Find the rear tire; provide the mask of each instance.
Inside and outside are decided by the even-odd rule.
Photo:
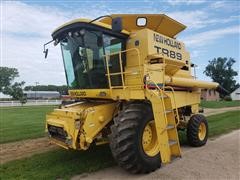
[[[195,115],[193,115],[190,119],[187,126],[187,138],[190,145],[194,147],[199,147],[205,145],[207,141],[208,137],[208,123],[206,119],[203,115],[197,114]]]
[[[118,114],[118,116],[114,118],[114,123],[111,128],[111,135],[109,136],[110,142],[110,146],[113,156],[120,167],[130,172],[135,174],[140,173],[148,173],[153,171],[159,168],[161,165],[160,153],[155,154],[157,155],[151,156],[147,155],[144,151],[142,143],[142,138],[145,127],[148,123],[154,119],[151,107],[151,105],[143,102],[134,103],[130,104]]]

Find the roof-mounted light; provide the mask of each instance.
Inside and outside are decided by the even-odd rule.
[[[79,37],[80,35],[80,33],[76,31],[75,33],[74,31],[74,36]]]
[[[85,29],[82,29],[79,31],[81,36],[84,36],[85,34]]]

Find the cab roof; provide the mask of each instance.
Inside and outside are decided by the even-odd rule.
[[[62,29],[75,24],[82,23],[88,24],[92,21],[91,19],[79,18],[77,19],[75,19],[68,22],[62,25],[55,29],[52,33],[53,34]],[[92,24],[98,26],[103,27],[110,30],[112,29],[111,27],[111,23],[109,24],[103,23],[99,21],[95,21],[90,24]],[[129,32],[123,29],[122,32],[123,33],[129,35]]]
[[[125,30],[130,31],[128,32],[139,30],[146,28],[150,29],[154,31],[173,38],[175,36],[186,28],[186,26],[164,14],[112,14],[111,17],[114,18],[121,17],[122,19],[122,28]],[[138,26],[137,23],[138,18],[145,18],[146,20],[146,25],[144,26]],[[100,22],[111,25],[111,19],[108,17],[101,19]]]
[[[129,36],[130,32],[140,30],[146,28],[150,29],[154,31],[172,38],[176,37],[175,36],[186,28],[186,26],[164,14],[112,14],[111,17],[114,18],[120,17],[122,20],[122,29],[124,29],[120,32]],[[68,27],[82,23],[88,24],[92,21],[89,19],[76,19],[71,21],[64,24],[53,31],[52,36],[55,37],[55,35],[59,33],[62,29],[66,29]],[[112,19],[108,17],[106,17],[102,19],[97,21],[92,22],[91,24],[98,26],[103,27],[110,30],[112,29],[111,24],[112,26]],[[137,23],[138,18],[145,18],[146,20],[146,25],[142,26],[138,26]]]

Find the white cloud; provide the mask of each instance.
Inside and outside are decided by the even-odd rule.
[[[43,84],[49,84],[53,83],[60,84],[65,84],[65,77],[63,73],[63,66],[61,58],[61,55],[59,47],[50,47],[49,57],[46,61],[44,58],[42,46],[45,42],[43,38],[27,38],[27,39],[15,36],[5,36],[0,38],[2,38],[4,42],[2,58],[3,58],[3,66],[14,67],[18,69],[20,74],[20,80],[23,80],[27,82],[27,84],[31,84],[37,81]]]
[[[175,6],[178,5],[187,4],[188,5],[201,4],[207,1],[205,0],[167,0],[167,2],[171,5]]]
[[[186,45],[190,47],[191,46],[203,46],[212,42],[217,39],[222,38],[228,35],[235,34],[240,34],[240,27],[238,24],[237,26],[233,26],[225,28],[217,29],[203,32],[188,36],[182,39],[186,44]]]
[[[222,24],[231,22],[240,20],[239,19],[239,15],[233,16],[234,15],[227,17],[223,18],[219,18],[213,17],[213,15],[207,11],[205,10],[198,10],[194,11],[181,11],[169,12],[168,15],[169,16],[184,24],[190,29],[200,29],[206,27],[210,25]]]
[[[226,2],[222,1],[215,1],[217,2],[213,2],[210,6],[210,7],[215,9],[216,8],[224,8],[226,6]]]
[[[195,48],[195,49],[191,51],[191,58],[194,59],[199,59],[197,58],[201,57],[201,55],[206,53],[206,50],[200,49]]]
[[[40,6],[31,6],[20,2],[16,2],[15,1],[11,2],[4,2],[3,5],[3,21],[2,19],[3,25],[3,33],[7,33],[20,34],[26,35],[29,34],[44,37],[42,36],[48,37],[52,30],[61,24],[67,21],[68,19],[69,14],[65,12],[60,12],[49,7],[43,8]]]
[[[170,12],[168,15],[174,19],[175,19],[182,23],[186,25],[190,28],[192,29],[195,28],[195,29],[205,27],[208,17],[208,13],[207,15],[204,11],[198,10],[196,11],[182,11]]]
[[[2,54],[1,58],[1,62],[2,66],[14,67],[18,68],[20,75],[20,80],[23,80],[27,82],[27,84],[33,84],[36,80],[42,84],[49,84],[53,83],[60,84],[65,84],[65,77],[63,73],[63,67],[61,58],[61,54],[58,48],[51,48],[48,61],[44,61],[43,54],[43,44],[51,38],[51,34],[52,30],[67,20],[67,14],[61,14],[57,11],[53,9],[50,10],[49,8],[44,9],[39,6],[30,6],[20,2],[4,2],[2,7],[3,11],[1,32],[2,32],[1,42],[3,46],[1,48]]]
[[[239,5],[239,1],[235,0],[231,0],[227,1],[213,1],[209,6],[210,10],[215,10],[221,12],[219,11],[224,12],[222,11],[227,12],[239,11],[240,9]]]
[[[100,15],[100,8],[105,8],[101,4],[98,8],[94,5],[90,10],[85,9],[77,12],[66,11],[51,7],[36,5],[30,5],[20,2],[11,1],[13,2],[5,2],[1,3],[2,14],[1,19],[2,25],[0,30],[2,35],[0,37],[2,46],[0,47],[1,53],[1,66],[15,67],[18,68],[20,75],[20,80],[26,81],[26,84],[33,84],[37,81],[41,84],[66,84],[61,53],[59,47],[55,47],[49,46],[49,53],[47,61],[44,59],[43,50],[43,44],[51,40],[51,34],[54,29],[60,25],[74,18],[85,17],[89,14],[96,17]]]

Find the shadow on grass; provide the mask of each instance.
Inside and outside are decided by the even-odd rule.
[[[35,155],[30,158],[28,158],[11,162],[5,164],[0,167],[0,179],[55,179],[60,178],[69,179],[72,175],[76,174],[80,174],[86,172],[91,172],[111,166],[115,164],[111,154],[110,149],[108,145],[103,145],[105,146],[93,147],[86,151],[72,151],[61,149],[41,154]]]

